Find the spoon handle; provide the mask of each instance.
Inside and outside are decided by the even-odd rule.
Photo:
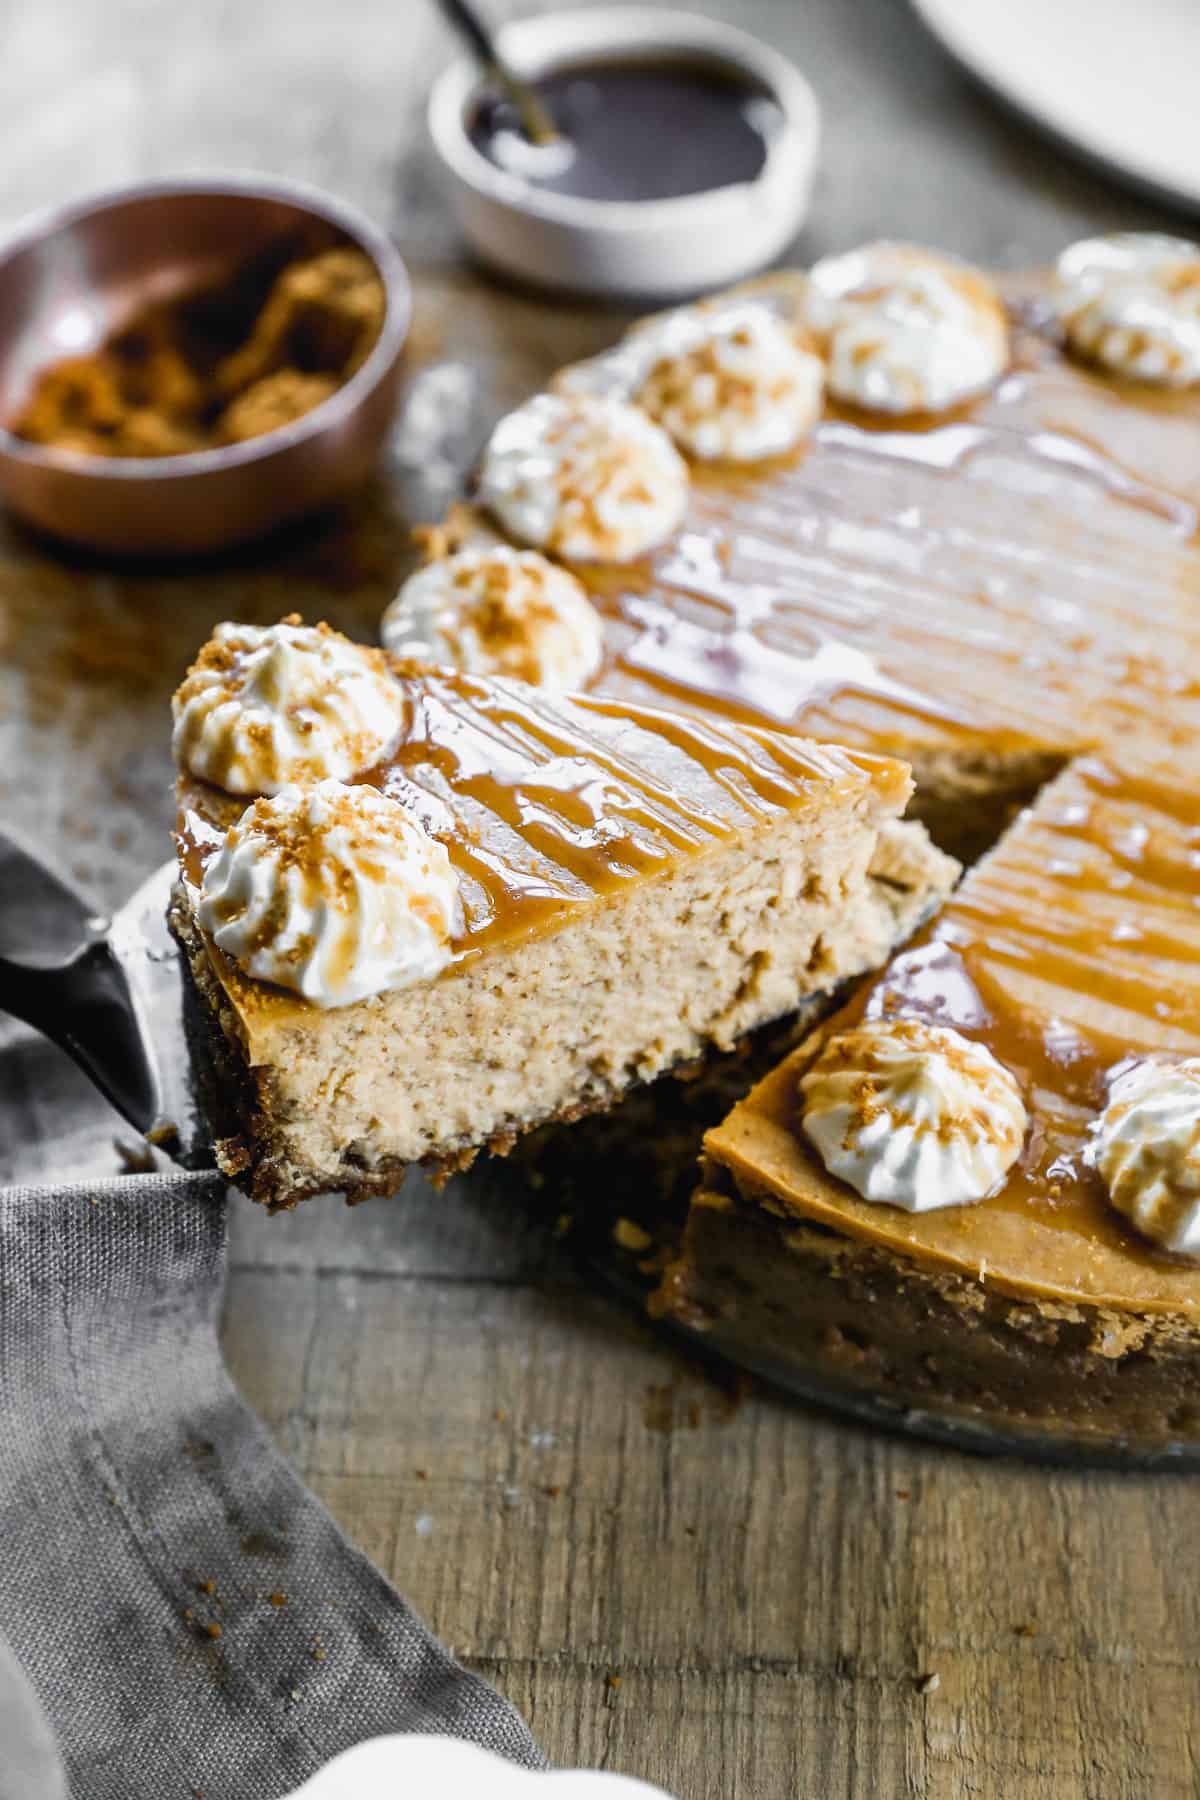
[[[525,136],[536,145],[554,141],[559,135],[553,119],[532,85],[517,74],[500,54],[493,35],[469,0],[438,0],[444,15],[467,41],[484,68],[498,79],[517,112]]]
[[[491,34],[468,0],[440,0],[441,9],[449,21],[469,42],[479,60],[489,68],[497,66],[497,55]]]

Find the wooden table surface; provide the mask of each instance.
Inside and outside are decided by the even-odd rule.
[[[352,1213],[330,1205],[273,1221],[237,1205],[224,1340],[235,1377],[311,1486],[456,1652],[516,1701],[553,1759],[637,1773],[690,1800],[981,1795],[1016,1800],[1165,1800],[1200,1793],[1200,1603],[1191,1570],[1200,1539],[1192,1481],[1042,1470],[975,1460],[867,1433],[759,1393],[732,1403],[466,1182]],[[437,515],[487,421],[564,361],[610,339],[614,317],[500,292],[463,264],[424,143],[420,103],[448,42],[423,0],[341,0],[336,4],[44,0],[7,17],[0,81],[0,220],[103,183],[178,170],[243,164],[313,179],[357,201],[394,229],[417,274],[418,303],[407,405],[378,483],[342,515],[216,567],[129,572],[57,553],[11,525],[0,536],[0,811],[111,907],[164,857],[168,819],[167,695],[217,617],[268,619],[294,607],[368,637],[407,566],[409,520]],[[825,105],[826,150],[804,258],[882,232],[926,239],[1008,267],[1040,260],[1081,230],[1163,222],[1014,126],[956,75],[899,4],[878,0],[732,0],[707,8],[756,28],[807,65]],[[14,1050],[11,1030],[0,1044],[0,1175],[115,1167],[114,1122],[48,1051]]]

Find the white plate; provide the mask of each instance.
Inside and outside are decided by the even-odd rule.
[[[1158,196],[1200,211],[1200,0],[911,0],[916,11],[953,57],[1001,98],[1093,160]]]
[[[664,1791],[629,1778],[602,1772],[538,1772],[523,1770],[473,1744],[446,1737],[414,1734],[374,1739],[340,1755],[291,1796],[291,1800],[461,1800],[566,1800],[671,1800]]]

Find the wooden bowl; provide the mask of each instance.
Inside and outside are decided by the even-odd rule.
[[[411,316],[411,290],[404,264],[388,238],[352,207],[302,185],[254,176],[217,176],[141,185],[87,199],[38,218],[0,250],[0,421],[16,417],[40,372],[52,363],[93,350],[145,308],[221,279],[271,246],[317,233],[362,250],[377,267],[388,303],[380,336],[363,364],[330,398],[293,423],[235,445],[158,458],[111,458],[29,443],[0,425],[0,497],[26,519],[54,535],[101,551],[133,556],[172,556],[215,551],[255,537],[337,498],[368,475],[389,428],[398,398],[400,358]]]

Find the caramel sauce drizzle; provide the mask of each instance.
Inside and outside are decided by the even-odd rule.
[[[453,945],[457,961],[469,960],[493,947],[554,929],[571,909],[657,875],[693,855],[736,840],[746,832],[826,800],[833,793],[875,793],[886,810],[899,811],[908,788],[901,766],[773,733],[727,730],[720,722],[661,714],[639,718],[622,704],[595,698],[558,702],[516,684],[432,672],[400,678],[408,703],[408,723],[396,748],[359,778],[397,799],[445,844],[462,882],[463,926]],[[193,885],[243,803],[196,784],[185,799],[179,834],[185,872]]]
[[[834,408],[800,452],[749,468],[694,465],[689,513],[682,531],[656,557],[624,569],[575,566],[608,626],[609,658],[593,688],[684,711],[800,729],[825,739],[899,753],[978,746],[1083,749],[1119,734],[1131,754],[1148,761],[1200,733],[1200,394],[1159,394],[1088,370],[1065,357],[1046,335],[1036,306],[1014,308],[1014,367],[993,393],[944,417],[879,421]]]

